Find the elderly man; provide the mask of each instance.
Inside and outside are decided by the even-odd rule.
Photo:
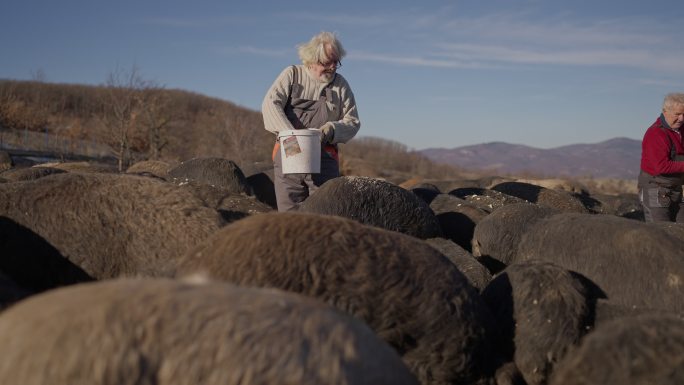
[[[684,181],[684,147],[681,130],[684,125],[684,93],[672,93],[665,96],[661,116],[647,129],[642,142],[641,171],[638,179],[639,197],[643,207],[646,221],[661,221],[684,222],[684,205],[682,201],[682,185]]]
[[[298,46],[298,54],[303,64],[286,67],[276,79],[266,94],[262,104],[262,111],[265,129],[276,134],[280,131],[297,129],[318,128],[321,132],[321,169],[319,174],[283,174],[281,153],[274,147],[274,183],[278,211],[287,211],[293,209],[326,181],[339,175],[337,144],[346,142],[355,136],[360,127],[355,99],[351,89],[345,78],[338,73],[345,51],[335,34],[328,32],[321,32],[313,37],[309,42]]]

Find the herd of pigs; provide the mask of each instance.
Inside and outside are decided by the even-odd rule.
[[[199,158],[172,165],[158,161],[139,162],[123,173],[84,163],[56,163],[8,168],[0,174],[0,384],[50,385],[347,384],[399,385],[494,384],[562,385],[597,384],[684,384],[684,246],[684,226],[674,223],[646,223],[635,195],[612,196],[550,188],[501,178],[425,182],[401,186],[376,178],[346,175],[326,182],[293,212],[277,213],[269,172],[245,172],[229,159]]]

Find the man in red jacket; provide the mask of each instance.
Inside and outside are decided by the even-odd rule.
[[[661,116],[647,129],[642,142],[641,171],[638,179],[639,197],[643,207],[646,221],[661,221],[684,222],[684,203],[682,203],[682,186],[684,182],[684,145],[681,131],[684,124],[684,93],[672,93],[665,96]]]

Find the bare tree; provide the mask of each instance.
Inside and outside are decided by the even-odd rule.
[[[148,150],[148,157],[151,159],[160,159],[162,150],[169,144],[167,126],[177,118],[177,112],[172,108],[169,95],[162,87],[150,82],[146,86],[142,93],[141,105],[142,115],[142,123],[147,134]]]
[[[0,91],[0,125],[6,128],[16,130],[23,130],[26,138],[29,131],[41,131],[48,125],[48,112],[44,105],[41,90],[36,89],[39,87],[20,88],[20,83],[7,80]]]
[[[13,128],[13,116],[16,105],[18,101],[18,97],[15,91],[16,86],[15,83],[5,82],[0,90],[0,128]]]
[[[138,68],[134,65],[130,70],[123,70],[118,67],[109,74],[106,84],[108,90],[103,94],[104,118],[105,130],[102,140],[111,147],[118,162],[118,170],[123,171],[124,167],[128,165],[131,156],[130,152],[133,145],[139,147],[147,140],[142,138],[136,127],[142,104],[142,92],[147,86],[146,82],[140,77]]]
[[[229,157],[238,164],[242,165],[246,159],[248,154],[254,151],[253,138],[253,130],[248,123],[245,114],[238,111],[233,111],[233,113],[228,115],[225,119],[225,125],[222,131],[222,136],[227,146]]]
[[[36,82],[40,83],[44,83],[47,82],[47,77],[43,69],[39,67],[39,69],[31,71],[31,79]]]

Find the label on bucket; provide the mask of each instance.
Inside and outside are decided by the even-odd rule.
[[[293,156],[294,156],[302,152],[296,136],[291,136],[282,140],[282,143],[285,154],[286,157]]]

